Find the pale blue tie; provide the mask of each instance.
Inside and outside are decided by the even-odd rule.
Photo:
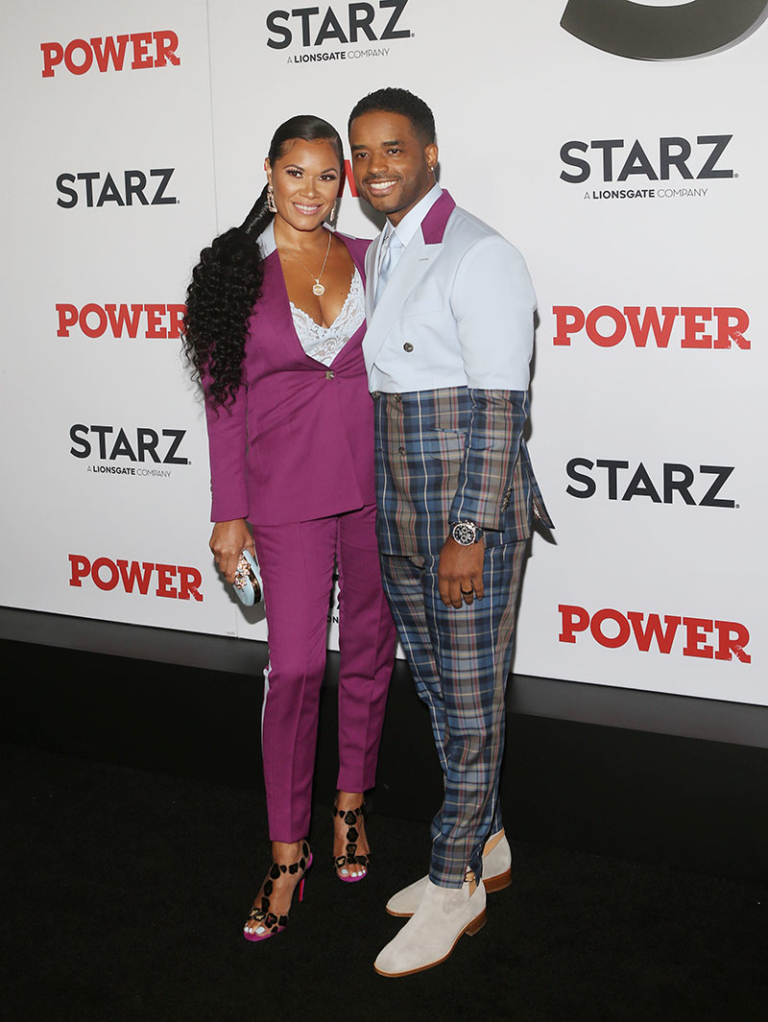
[[[384,240],[382,247],[375,299],[375,305],[379,302],[389,279],[403,251],[403,245],[393,228]]]

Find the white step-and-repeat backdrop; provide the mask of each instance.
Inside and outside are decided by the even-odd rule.
[[[345,130],[348,111],[359,96],[387,84],[409,88],[431,103],[438,123],[441,180],[459,202],[503,232],[526,255],[540,300],[530,449],[556,526],[556,546],[537,537],[525,580],[515,670],[532,675],[766,704],[766,401],[766,133],[764,117],[768,39],[765,0],[527,0],[459,2],[379,0],[279,9],[273,0],[29,1],[16,9],[0,43],[5,108],[2,404],[4,463],[2,604],[184,630],[265,638],[261,614],[245,615],[219,579],[208,550],[209,483],[206,438],[199,398],[181,362],[179,334],[187,278],[200,250],[217,233],[241,221],[263,184],[262,162],[275,126],[296,113],[318,113]],[[366,237],[376,233],[348,178],[339,211],[341,229]]]

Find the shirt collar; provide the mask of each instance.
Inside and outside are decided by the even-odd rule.
[[[274,217],[259,236],[258,240],[261,250],[262,259],[265,259],[277,250],[277,245],[275,240]],[[334,228],[325,222],[323,225],[324,229],[331,231],[331,233],[335,233]]]
[[[436,181],[430,190],[406,215],[394,229],[389,222],[384,236],[389,237],[391,233],[395,233],[404,247],[410,242],[417,232],[423,220],[429,211],[442,194],[442,190]]]
[[[259,244],[261,249],[262,259],[265,259],[277,249],[274,231],[274,218],[267,226],[261,234],[258,239]]]

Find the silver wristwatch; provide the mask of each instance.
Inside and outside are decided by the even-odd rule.
[[[483,530],[473,522],[469,520],[460,520],[450,524],[451,535],[454,541],[463,546],[468,546],[478,542],[482,538]]]

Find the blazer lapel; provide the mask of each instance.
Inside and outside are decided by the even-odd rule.
[[[368,253],[372,245],[367,245],[364,256],[361,253],[359,244],[350,244],[344,235],[337,233],[337,236],[347,248],[356,267],[360,273],[365,286],[368,274],[367,264],[368,260]]]
[[[400,258],[375,309],[373,305],[378,278],[378,258],[383,234],[369,247],[368,256],[372,263],[365,262],[369,272],[366,304],[368,324],[363,346],[367,365],[372,365],[403,305],[442,249],[443,239],[448,220],[456,205],[449,193],[445,189],[423,219],[420,228],[408,244]]]
[[[275,249],[264,261],[264,274],[262,288],[262,297],[256,305],[257,322],[261,312],[262,318],[258,328],[268,327],[283,346],[294,361],[303,352],[296,336],[286,287],[278,254]]]
[[[360,333],[364,333],[365,325],[364,321],[336,356],[332,364],[333,368],[341,369],[349,362],[360,356],[360,345],[354,342],[359,340]],[[344,235],[338,235],[346,246],[355,265],[361,276],[364,287],[364,293],[367,303],[367,294],[366,281],[368,277],[368,254],[374,246],[373,244],[367,246],[365,256],[361,254],[359,246],[350,245]]]

